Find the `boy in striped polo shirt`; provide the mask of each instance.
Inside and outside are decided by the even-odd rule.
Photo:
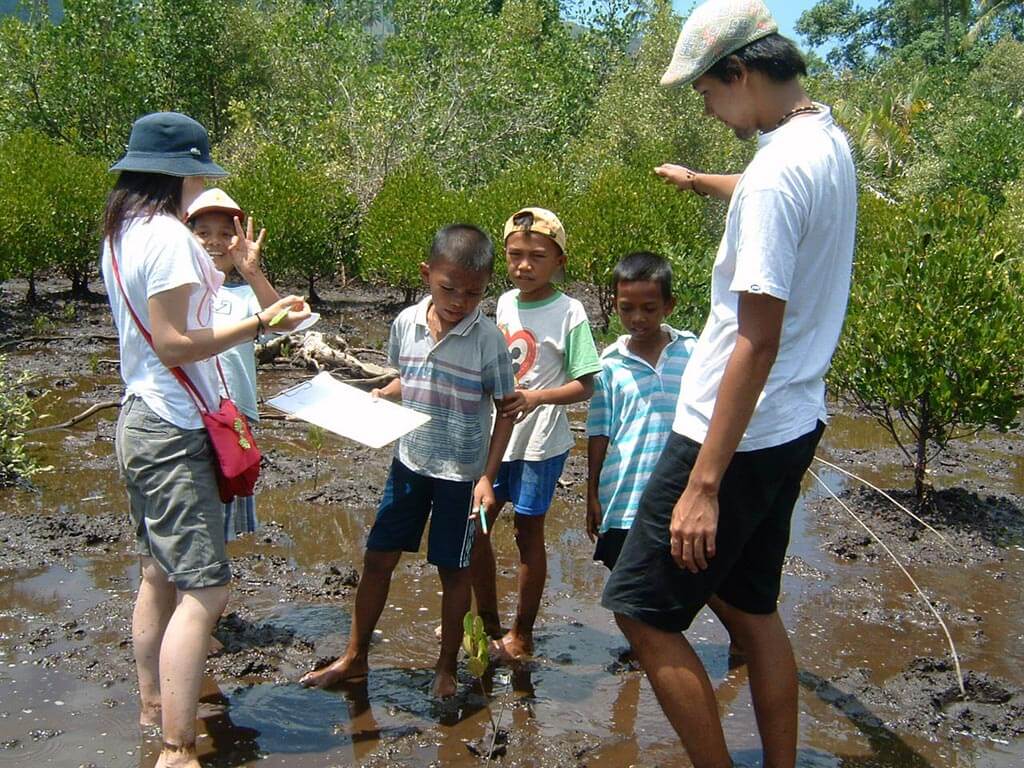
[[[587,426],[588,442],[587,533],[596,544],[594,559],[613,569],[630,528],[644,488],[671,431],[683,373],[697,339],[692,333],[677,331],[663,322],[674,308],[671,265],[664,258],[646,251],[627,255],[614,267],[613,282],[616,310],[628,335],[623,335],[602,353],[600,373],[596,375]]]
[[[479,307],[493,272],[493,246],[487,235],[475,226],[458,224],[443,227],[434,237],[428,262],[421,264],[421,275],[429,287],[429,296],[402,311],[392,324],[388,345],[389,362],[399,370],[399,377],[373,393],[430,416],[430,422],[400,438],[373,527],[367,539],[363,573],[357,589],[350,636],[345,653],[325,667],[306,674],[301,681],[304,686],[326,687],[367,677],[368,651],[373,631],[386,603],[392,574],[403,552],[417,552],[429,516],[428,561],[437,567],[442,584],[441,646],[431,693],[440,698],[456,694],[458,653],[463,639],[463,618],[471,604],[470,558],[479,509],[491,510],[496,506],[493,485],[514,424],[512,418],[500,416],[501,408],[515,393],[513,371],[504,336]],[[499,414],[491,431],[493,404]]]

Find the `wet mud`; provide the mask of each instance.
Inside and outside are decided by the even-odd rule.
[[[581,408],[571,415],[578,439],[548,520],[549,578],[536,635],[537,657],[513,670],[491,670],[480,684],[463,669],[459,695],[441,704],[428,697],[440,601],[438,576],[421,554],[402,558],[373,646],[369,680],[332,691],[309,691],[296,684],[303,672],[326,662],[343,649],[365,543],[391,455],[328,437],[318,457],[302,424],[266,418],[257,430],[265,458],[258,499],[259,531],[230,545],[234,578],[230,603],[214,634],[201,708],[200,752],[204,765],[468,766],[488,763],[493,717],[501,719],[493,764],[509,766],[685,766],[689,764],[599,599],[605,576],[583,531],[586,465]],[[966,695],[961,695],[944,637],[910,584],[868,534],[810,477],[796,512],[780,607],[792,637],[800,669],[800,766],[856,766],[1004,766],[1024,764],[1024,445],[1021,433],[979,436],[958,444],[934,467],[935,504],[918,511],[906,489],[912,481],[900,455],[870,422],[839,407],[818,454],[881,485],[940,532],[942,539],[878,496],[826,467],[814,469],[910,570],[949,627],[963,664]],[[0,765],[127,766],[152,767],[159,740],[139,731],[129,622],[138,576],[124,502],[112,455],[115,408],[73,429],[32,435],[33,448],[54,469],[38,477],[33,488],[0,489]],[[102,301],[73,302],[44,284],[43,316],[59,318],[48,326],[18,302],[19,285],[6,284],[0,302],[0,341],[14,366],[32,372],[41,423],[55,423],[119,393],[113,330]],[[727,738],[737,765],[761,765],[745,667],[730,663],[725,631],[705,612],[688,632],[717,689]],[[381,346],[399,297],[364,289],[328,292],[323,323],[363,346]],[[517,554],[506,511],[494,531],[505,616],[513,609]],[[310,374],[296,369],[266,368],[259,375],[266,396]]]

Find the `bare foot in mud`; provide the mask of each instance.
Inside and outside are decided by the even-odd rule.
[[[156,763],[155,768],[201,768],[201,764],[198,760],[194,744],[187,746],[176,746],[165,743],[162,750],[159,758]]]
[[[208,656],[215,656],[224,650],[224,645],[216,637],[211,635],[209,645]]]
[[[433,680],[431,687],[431,694],[434,698],[439,699],[449,698],[453,696],[457,693],[457,679],[452,673],[437,671]]]
[[[323,668],[309,672],[300,679],[300,684],[305,687],[327,688],[347,682],[355,682],[365,680],[368,674],[368,663],[365,657],[360,658],[345,654]]]
[[[494,661],[502,663],[525,660],[532,656],[533,652],[532,640],[509,632],[499,639],[492,642],[490,646],[490,655]]]

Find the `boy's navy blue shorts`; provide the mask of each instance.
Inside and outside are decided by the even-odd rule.
[[[629,530],[621,528],[611,528],[600,534],[596,545],[593,560],[604,564],[609,570],[613,570],[620,554]]]
[[[394,457],[375,521],[366,544],[367,550],[418,552],[428,517],[431,518],[427,557],[430,563],[442,568],[457,569],[468,567],[475,533],[475,525],[469,519],[474,483],[470,481],[455,481],[436,478],[414,472]]]
[[[515,460],[502,462],[493,488],[499,506],[510,500],[516,514],[531,516],[542,516],[546,514],[551,504],[569,452],[564,453],[545,460]]]
[[[825,425],[819,422],[814,430],[787,443],[760,450],[735,453],[723,477],[719,493],[719,516],[716,538],[716,555],[709,561],[708,568],[695,574],[678,566],[671,556],[669,527],[674,507],[685,488],[701,444],[672,432],[640,500],[635,519],[604,590],[602,606],[667,632],[683,632],[713,594],[744,613],[769,614],[776,610],[793,509],[799,495],[802,478],[813,457]]]

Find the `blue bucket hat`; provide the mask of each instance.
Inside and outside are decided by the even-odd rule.
[[[201,124],[186,115],[174,112],[159,112],[145,115],[134,122],[125,156],[111,167],[110,171],[129,171],[155,173],[180,177],[196,176],[223,177],[229,174],[211,159],[208,133]]]

